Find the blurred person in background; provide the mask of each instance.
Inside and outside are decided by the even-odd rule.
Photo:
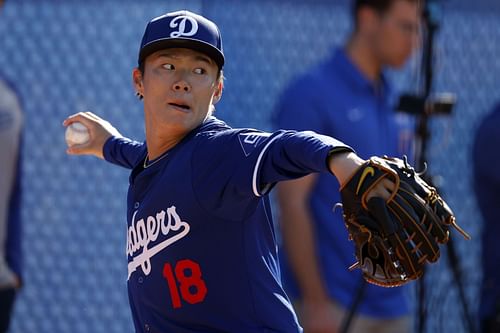
[[[20,99],[13,86],[0,74],[0,193],[0,333],[7,332],[16,295],[21,283],[21,255],[20,186],[20,152],[23,117]],[[0,10],[4,2],[0,0]]]
[[[500,238],[500,222],[498,218],[498,206],[500,202],[500,175],[498,171],[500,167],[500,156],[494,153],[498,148],[498,142],[500,142],[500,104],[498,104],[491,113],[486,116],[482,121],[476,132],[473,150],[473,161],[474,165],[473,180],[477,200],[484,222],[482,236],[482,259],[483,275],[480,304],[480,321],[482,333],[489,333],[500,332],[500,252],[497,245]]]
[[[334,136],[353,144],[362,158],[384,153],[395,156],[410,153],[412,135],[407,122],[406,126],[401,126],[394,111],[395,97],[383,72],[385,67],[397,68],[402,67],[414,51],[419,36],[421,8],[418,0],[353,0],[352,11],[354,29],[344,46],[337,49],[326,60],[312,68],[293,82],[284,92],[277,106],[274,122],[276,128],[303,130],[312,130],[322,134]],[[337,182],[326,175],[312,174],[299,179],[280,183],[278,187],[278,199],[281,215],[280,222],[285,256],[281,258],[285,289],[294,302],[301,323],[307,333],[346,331],[349,325],[349,332],[370,332],[397,333],[410,332],[412,323],[410,298],[407,287],[389,289],[365,284],[359,270],[349,271],[348,267],[355,262],[353,246],[343,225],[341,212],[332,213],[333,204],[340,201]],[[356,312],[351,325],[345,320]]]

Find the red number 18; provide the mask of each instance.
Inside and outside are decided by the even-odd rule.
[[[178,308],[182,306],[180,298],[191,304],[199,303],[203,301],[207,292],[207,288],[205,283],[201,276],[201,270],[199,264],[189,259],[185,259],[177,262],[173,271],[170,263],[165,263],[163,270],[163,276],[167,281],[170,291],[173,308]],[[179,286],[180,288],[180,295],[179,292]],[[187,272],[191,272],[188,275]]]

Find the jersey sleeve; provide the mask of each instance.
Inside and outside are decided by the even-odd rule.
[[[255,164],[252,180],[252,190],[255,196],[260,196],[267,193],[275,183],[280,181],[299,178],[311,173],[326,172],[330,172],[327,162],[327,157],[332,153],[354,151],[351,147],[334,138],[316,133],[312,131],[293,131],[289,130],[277,132],[262,149]]]
[[[127,138],[119,137],[110,137],[105,143],[103,149],[103,155],[106,161],[121,166],[125,168],[132,169],[136,165],[140,158],[144,156],[145,150],[145,144],[140,142],[134,141]]]
[[[245,211],[245,203],[266,194],[276,182],[284,180],[298,178],[314,172],[329,172],[327,165],[327,157],[331,152],[352,151],[350,147],[333,138],[308,131],[299,132],[282,130],[274,133],[270,133],[253,130],[236,130],[199,140],[192,157],[193,186],[201,204],[206,207],[210,207],[210,211],[214,211],[231,201],[230,207],[238,212]],[[229,212],[224,212],[225,217]],[[234,209],[240,205],[240,209]]]

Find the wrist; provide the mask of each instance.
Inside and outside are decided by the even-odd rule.
[[[353,152],[345,152],[341,153],[337,153],[329,155],[328,165],[330,170],[336,177],[340,185],[343,186],[351,177],[359,167],[365,163],[365,160],[362,159]]]

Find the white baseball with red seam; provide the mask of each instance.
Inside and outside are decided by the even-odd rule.
[[[75,122],[67,126],[65,134],[65,139],[68,146],[70,147],[74,145],[84,144],[88,142],[90,139],[90,135],[88,129],[80,122]]]

